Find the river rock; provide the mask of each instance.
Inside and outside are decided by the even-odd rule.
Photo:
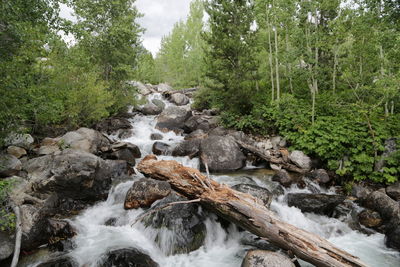
[[[126,209],[136,209],[140,207],[147,208],[151,206],[155,201],[163,198],[169,195],[171,191],[171,188],[168,182],[163,181],[159,181],[148,178],[142,178],[134,183],[127,193],[125,200],[124,207]]]
[[[74,149],[76,150],[80,150],[91,153],[95,154],[101,151],[107,150],[110,145],[110,141],[99,132],[95,130],[87,128],[81,128],[75,131],[69,132],[62,136],[58,141],[61,147]]]
[[[108,135],[116,135],[121,138],[127,138],[133,135],[132,127],[133,129],[133,127],[131,123],[127,118],[120,116],[115,116],[103,120],[95,125],[94,129]]]
[[[184,129],[186,133],[190,133],[197,130],[202,130],[205,132],[207,132],[212,129],[217,127],[218,125],[218,121],[217,117],[201,115],[196,115],[191,117],[186,121],[184,125]]]
[[[303,212],[311,212],[324,215],[331,216],[336,206],[344,202],[346,196],[338,195],[319,194],[297,193],[290,193],[287,195],[288,201],[288,206],[294,206],[298,208]]]
[[[9,177],[18,174],[18,173],[22,168],[22,164],[20,160],[14,156],[13,155],[5,154],[0,154],[0,177]]]
[[[130,85],[136,87],[138,91],[139,94],[143,96],[145,96],[151,93],[151,89],[150,91],[149,87],[142,83],[137,81],[133,81],[129,82]]]
[[[159,142],[158,141],[153,144],[152,149],[153,154],[158,155],[167,155],[169,153],[170,145],[166,144],[167,143]]]
[[[233,137],[209,136],[201,141],[200,150],[200,155],[201,160],[203,167],[207,163],[210,171],[216,172],[223,171],[229,171],[241,169],[245,166],[246,157],[243,153]]]
[[[24,149],[20,147],[14,146],[9,146],[7,149],[7,153],[10,155],[12,155],[19,159],[20,158],[23,156],[27,155],[27,151]]]
[[[177,145],[173,150],[172,153],[173,156],[188,156],[191,158],[198,156],[200,149],[201,140],[199,139],[195,139],[191,140],[186,140]]]
[[[376,191],[372,192],[374,193],[369,194],[364,203],[366,207],[378,212],[381,216],[384,221],[387,222],[394,221],[398,223],[400,223],[400,207],[399,203],[388,196],[384,191],[385,190],[380,190]]]
[[[190,101],[188,97],[185,95],[181,93],[175,93],[171,95],[169,100],[176,105],[179,106],[187,105],[189,102]]]
[[[357,184],[352,186],[351,194],[352,196],[357,198],[357,201],[361,203],[364,201],[365,201],[369,194],[373,192],[374,191],[370,188],[361,184]]]
[[[30,149],[32,145],[34,142],[34,138],[29,134],[21,134],[13,133],[9,135],[8,136],[4,141],[6,146],[14,146],[21,147],[25,149]]]
[[[76,229],[74,229],[68,221],[64,220],[52,219],[47,219],[47,230],[46,234],[50,236],[49,241],[51,241],[49,244],[50,249],[58,251],[66,251],[73,248],[73,243],[69,239],[76,235]]]
[[[199,139],[203,139],[207,137],[208,135],[203,130],[199,129],[197,130],[196,130],[187,135],[186,135],[184,139],[186,140]]]
[[[291,152],[289,156],[290,161],[292,162],[300,168],[304,169],[305,170],[310,170],[312,165],[312,162],[310,158],[301,151],[296,150],[292,152]]]
[[[161,140],[163,139],[163,135],[158,133],[152,133],[150,137],[151,140]]]
[[[247,252],[247,253],[243,261],[241,266],[244,267],[295,267],[295,265],[289,257],[281,253],[263,250],[254,250]]]
[[[387,187],[386,188],[386,194],[396,201],[400,201],[400,181],[397,182]]]
[[[149,102],[141,108],[140,109],[141,112],[145,115],[157,115],[161,113],[162,113],[163,109],[162,107],[158,106],[151,102]]]
[[[14,241],[10,236],[10,235],[2,231],[0,231],[0,261],[5,259],[9,257],[13,254],[14,248]]]
[[[269,207],[271,203],[273,195],[268,189],[260,187],[256,185],[246,184],[240,184],[232,186],[232,189],[245,193],[249,194],[261,200],[264,205],[264,206]]]
[[[294,181],[294,179],[292,177],[286,170],[282,169],[278,171],[277,171],[272,178],[272,181],[274,181],[278,182],[282,185],[286,187],[290,187],[290,186]]]
[[[378,212],[377,212],[370,210],[366,209],[364,210],[358,214],[358,219],[360,223],[361,224],[365,226],[370,228],[374,228],[380,226],[382,223],[382,219]]]
[[[206,234],[205,224],[203,222],[203,217],[198,212],[198,207],[195,203],[181,204],[176,204],[169,207],[158,210],[156,209],[162,207],[168,203],[182,201],[187,201],[187,199],[177,195],[176,193],[172,193],[167,197],[163,199],[150,209],[148,215],[144,217],[142,221],[146,227],[150,227],[157,229],[165,228],[161,231],[157,232],[155,239],[161,246],[161,248],[167,255],[187,253],[196,250],[202,246],[204,242]],[[172,231],[173,233],[169,234],[165,234],[165,230]],[[161,245],[166,243],[167,247]]]
[[[185,121],[191,116],[191,111],[188,109],[181,107],[173,106],[169,106],[171,107],[168,107],[158,116],[157,121],[156,128],[163,131],[167,131],[171,130],[174,131],[178,131],[178,132],[183,130]]]
[[[400,250],[400,226],[399,224],[395,224],[397,225],[394,225],[386,231],[386,235],[385,233],[386,238],[385,242],[388,247]]]
[[[104,262],[100,265],[103,267],[157,267],[160,266],[146,254],[135,248],[126,248],[125,249],[121,249],[110,251],[104,258]]]
[[[125,142],[119,142],[112,145],[111,148],[113,152],[123,149],[128,149],[132,154],[134,158],[141,158],[141,152],[138,146],[131,143]]]
[[[318,169],[313,171],[308,175],[308,177],[317,182],[321,184],[326,184],[330,182],[331,180],[330,176],[329,175],[326,170],[322,169]]]

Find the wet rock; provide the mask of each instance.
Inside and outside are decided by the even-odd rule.
[[[14,146],[21,147],[25,149],[30,149],[34,142],[34,138],[29,134],[23,134],[11,133],[4,141],[6,146]]]
[[[379,190],[377,191],[372,192],[374,193],[369,194],[364,203],[366,207],[378,212],[381,216],[384,221],[388,222],[393,220],[399,223],[400,223],[400,204],[391,198],[383,191],[383,192]]]
[[[181,204],[177,204],[152,212],[152,211],[164,206],[168,203],[188,200],[179,196],[175,193],[171,193],[169,196],[163,199],[149,211],[148,215],[144,217],[142,221],[147,227],[151,227],[157,229],[164,229],[163,231],[159,231],[155,237],[155,239],[161,246],[161,248],[167,255],[176,254],[188,253],[201,247],[205,241],[206,231],[205,225],[203,222],[203,217],[198,214],[198,207],[195,203]],[[165,234],[165,230],[171,231],[171,234]],[[164,247],[160,244],[168,244],[168,247]]]
[[[161,140],[163,139],[163,135],[158,133],[152,133],[150,137],[151,140]]]
[[[169,100],[176,105],[179,106],[187,105],[189,102],[189,98],[185,95],[181,93],[176,93],[171,95]]]
[[[199,129],[197,130],[196,130],[187,135],[186,135],[184,139],[186,140],[199,139],[203,139],[207,137],[208,136],[203,130]]]
[[[245,193],[249,194],[261,200],[263,204],[267,207],[269,207],[271,203],[272,199],[272,194],[268,189],[260,187],[256,185],[246,184],[237,184],[239,185],[232,186],[232,189]]]
[[[370,228],[374,228],[380,226],[382,223],[382,219],[378,212],[366,209],[367,210],[364,210],[358,214],[358,219],[360,223],[361,224],[365,226]]]
[[[393,225],[392,227],[388,229],[385,235],[386,236],[385,241],[387,242],[385,242],[388,247],[400,250],[400,226],[398,223],[397,225]]]
[[[330,182],[331,180],[330,176],[329,175],[326,170],[322,169],[318,169],[313,171],[308,175],[308,177],[317,182],[321,184],[326,184]]]
[[[127,138],[133,135],[132,128],[133,128],[131,122],[126,118],[119,116],[113,116],[115,117],[108,118],[96,124],[94,127],[95,130],[105,133],[109,135],[117,135],[121,138]]]
[[[111,147],[112,151],[117,151],[121,149],[128,149],[132,154],[134,158],[141,158],[141,152],[138,146],[135,145],[131,143],[125,142],[120,142],[113,144]]]
[[[300,168],[307,170],[309,170],[311,169],[311,165],[312,163],[310,158],[301,151],[296,150],[292,152],[291,152],[289,156],[289,159]]]
[[[14,241],[10,236],[10,235],[2,231],[0,231],[0,261],[6,259],[12,255],[14,250]]]
[[[196,115],[191,117],[186,121],[184,125],[184,129],[186,133],[190,133],[197,130],[202,130],[205,132],[207,132],[212,129],[217,127],[218,123],[218,119],[215,117],[208,116],[202,115]]]
[[[274,252],[263,250],[254,250],[247,252],[247,253],[243,261],[241,266],[244,267],[295,267],[295,265],[289,257],[283,254],[278,252]]]
[[[172,152],[172,155],[175,156],[188,156],[191,158],[198,156],[200,149],[201,140],[199,139],[195,139],[191,140],[186,140],[177,145]]]
[[[43,263],[41,263],[36,267],[77,267],[79,266],[77,262],[73,259],[67,256],[63,256],[61,257],[47,261]]]
[[[158,106],[151,102],[149,102],[140,109],[141,112],[145,115],[157,115],[161,113],[162,113],[163,109],[161,106]]]
[[[49,241],[49,245],[50,249],[58,251],[65,251],[73,247],[72,241],[68,240],[69,239],[76,235],[76,230],[71,226],[69,222],[64,220],[48,219],[47,222],[47,234],[50,236]]]
[[[294,180],[290,174],[285,170],[282,169],[282,170],[277,171],[273,177],[272,176],[272,181],[274,181],[278,182],[282,185],[286,187],[290,187],[290,186],[294,181]]]
[[[7,148],[7,152],[8,154],[13,156],[19,159],[20,158],[23,156],[27,155],[27,151],[24,149],[20,147],[13,146],[10,146]]]
[[[102,151],[107,150],[110,145],[110,141],[99,132],[95,130],[87,128],[80,128],[79,130],[73,131],[67,133],[60,138],[58,138],[58,143],[62,149],[68,148],[77,150],[81,150],[87,152],[95,154]]]
[[[127,193],[125,200],[124,207],[126,209],[136,209],[140,207],[145,208],[150,207],[155,201],[163,198],[169,195],[171,191],[171,188],[168,182],[163,181],[159,181],[148,178],[142,178],[134,183]]]
[[[163,131],[170,131],[168,130],[177,131],[181,131],[183,130],[185,121],[191,116],[191,111],[185,108],[175,106],[172,106],[168,107],[158,116],[157,121],[156,128]]]
[[[158,155],[167,155],[169,152],[169,148],[171,147],[167,144],[160,142],[155,142],[152,147],[152,150],[153,154]]]
[[[287,197],[288,197],[288,206],[294,206],[298,208],[303,212],[311,212],[324,215],[331,216],[336,206],[344,202],[346,196],[338,195],[317,194],[299,193],[289,193]]]
[[[112,152],[108,158],[111,159],[119,160],[123,160],[125,161],[132,166],[134,166],[136,162],[135,159],[134,154],[128,148],[124,148],[113,152]]]
[[[245,166],[246,157],[245,156],[236,142],[233,137],[210,136],[201,141],[200,150],[200,155],[201,160],[203,167],[207,163],[210,171],[218,172],[221,171],[229,171],[241,169]]]
[[[400,201],[400,182],[396,182],[396,183],[391,185],[387,187],[386,188],[386,194],[396,201]]]
[[[116,218],[111,218],[107,220],[104,222],[105,227],[106,226],[115,226],[117,222],[118,219]]]
[[[0,177],[9,177],[18,174],[19,172],[22,168],[22,164],[20,160],[14,156],[13,155],[5,154],[0,154]]]
[[[126,248],[124,249],[120,249],[108,252],[105,257],[104,261],[100,266],[107,267],[158,267],[159,265],[146,254],[135,248]]]

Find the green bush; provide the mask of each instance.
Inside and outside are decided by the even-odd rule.
[[[8,194],[11,189],[13,185],[13,181],[8,180],[2,181],[4,180],[0,180],[0,231],[9,231],[11,232],[15,227],[15,215],[12,211],[9,205],[8,200]]]

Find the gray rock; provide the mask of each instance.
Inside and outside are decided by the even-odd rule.
[[[157,115],[163,112],[163,108],[154,104],[150,102],[149,102],[140,109],[141,112],[145,115]]]
[[[294,181],[294,179],[292,177],[286,170],[282,169],[282,170],[277,171],[272,178],[272,181],[274,181],[278,182],[282,185],[286,187],[290,187],[290,186]]]
[[[336,195],[319,194],[297,193],[290,193],[287,195],[288,201],[288,206],[294,206],[298,208],[303,212],[312,212],[318,214],[326,215],[331,217],[335,208],[335,207],[344,202],[346,196]]]
[[[202,165],[205,166],[205,163],[207,163],[210,171],[218,172],[221,171],[229,171],[241,169],[245,166],[246,157],[245,156],[238,145],[235,141],[233,137],[210,136],[201,141],[200,149]]]
[[[20,160],[14,156],[13,155],[5,154],[0,154],[0,177],[9,177],[18,174],[18,173],[22,168],[22,164]]]
[[[138,89],[139,94],[143,95],[143,96],[147,95],[151,93],[151,91],[147,86],[140,82],[134,81],[135,82],[131,82],[131,86],[132,85]]]
[[[0,261],[5,259],[9,257],[13,254],[14,248],[14,242],[12,238],[7,233],[0,231]]]
[[[170,131],[168,130],[177,131],[181,131],[183,130],[185,121],[191,116],[191,111],[185,108],[175,106],[172,106],[168,107],[158,116],[157,121],[156,128],[163,131]]]
[[[160,83],[162,84],[159,84],[155,86],[158,92],[162,92],[171,91],[174,89],[172,87],[165,83]]]
[[[101,133],[95,130],[87,128],[81,128],[77,130],[69,132],[64,135],[60,138],[58,140],[60,147],[65,148],[69,148],[77,150],[81,150],[87,152],[95,154],[101,151],[107,150],[110,145],[110,143],[108,139],[104,137]]]
[[[326,170],[322,169],[319,169],[312,171],[308,176],[313,180],[321,184],[326,184],[330,182],[331,180],[330,176],[329,175]]]
[[[254,250],[247,252],[247,253],[243,261],[241,266],[244,267],[295,267],[295,265],[289,257],[283,254],[278,252],[274,252],[263,250]]]
[[[132,154],[134,158],[141,158],[141,152],[138,146],[135,145],[131,143],[125,142],[119,142],[117,143],[116,143],[111,146],[111,150],[114,152],[123,149],[128,149]]]
[[[299,167],[306,170],[310,170],[312,162],[310,158],[301,151],[296,150],[292,152],[291,152],[289,156],[289,159],[295,164]]]
[[[162,100],[157,99],[153,99],[151,102],[162,110],[164,110],[164,109],[166,105]]]
[[[161,140],[163,139],[163,135],[158,133],[152,133],[150,137],[151,140]]]
[[[203,139],[207,137],[208,136],[203,130],[199,129],[197,130],[196,130],[187,135],[186,135],[184,139],[186,140],[199,139]]]
[[[197,130],[203,130],[204,132],[208,132],[208,131],[217,127],[218,125],[218,121],[217,117],[208,116],[202,115],[196,115],[191,117],[186,121],[184,125],[184,129],[186,133],[190,133]]]
[[[378,190],[379,191],[374,191],[373,193],[369,194],[365,200],[364,204],[366,207],[378,212],[381,216],[384,221],[387,222],[395,222],[400,223],[400,207],[399,203],[391,198],[384,192],[382,192]]]
[[[168,244],[167,247],[161,247],[167,255],[187,253],[196,250],[202,246],[204,242],[206,234],[205,224],[203,222],[203,217],[198,212],[198,205],[194,203],[172,205],[172,206],[157,210],[156,209],[164,206],[168,203],[188,200],[179,196],[174,192],[167,197],[163,199],[148,211],[148,215],[144,217],[142,221],[146,227],[151,227],[157,229],[163,228],[174,232],[172,235],[163,235],[160,230],[155,237],[155,241],[160,244]]]
[[[360,203],[361,201],[361,203],[367,198],[370,193],[372,193],[372,189],[369,188],[360,184],[358,185],[353,185],[351,193],[352,196],[357,198]]]
[[[158,155],[165,155],[169,154],[170,146],[167,144],[160,142],[159,143],[158,141],[153,144],[152,149],[153,154]]]
[[[400,181],[397,182],[387,187],[386,188],[386,194],[396,201],[400,201]]]
[[[120,249],[108,252],[104,258],[103,262],[100,266],[107,267],[157,267],[159,266],[155,261],[151,259],[151,257],[139,250],[135,248],[126,248],[124,249]]]
[[[181,93],[176,93],[171,95],[169,100],[176,105],[179,106],[187,105],[189,102],[189,98],[185,95]]]
[[[27,155],[27,151],[23,148],[14,146],[9,146],[7,149],[7,153],[14,156],[19,159],[20,158],[23,156]]]
[[[168,182],[164,181],[159,181],[148,178],[142,178],[134,183],[127,193],[124,204],[124,209],[136,209],[140,207],[147,208],[151,206],[155,201],[163,198],[169,195],[171,191],[171,188]]]
[[[110,135],[117,135],[121,138],[127,138],[133,135],[132,129],[133,127],[131,123],[128,119],[128,118],[120,116],[115,116],[103,120],[95,125],[94,129],[103,133]]]
[[[34,138],[29,134],[22,134],[12,133],[4,140],[6,146],[14,146],[21,147],[25,149],[30,149],[32,145],[34,142]]]
[[[268,189],[260,187],[256,185],[246,184],[239,184],[231,187],[233,188],[231,189],[237,190],[237,191],[249,194],[261,200],[263,204],[267,207],[269,207],[271,203],[273,195]]]
[[[201,140],[199,139],[194,139],[190,140],[186,140],[182,142],[175,147],[172,152],[172,156],[188,156],[191,158],[198,156],[200,149]]]
[[[274,136],[272,137],[271,137],[270,141],[272,145],[273,148],[275,149],[279,149],[280,147],[284,147],[282,146],[281,145],[282,140],[283,142],[283,138],[280,136]]]

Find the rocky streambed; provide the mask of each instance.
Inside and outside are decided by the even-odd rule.
[[[12,196],[13,201],[21,206],[23,232],[21,266],[267,266],[309,266],[309,264],[295,259],[288,251],[283,251],[207,211],[196,203],[168,204],[187,200],[172,190],[168,183],[146,178],[135,169],[136,164],[148,154],[157,154],[159,159],[175,160],[186,166],[210,171],[212,179],[257,197],[285,221],[321,236],[343,249],[359,257],[370,266],[400,266],[399,248],[400,229],[399,184],[380,189],[354,186],[351,198],[340,194],[341,190],[334,186],[331,175],[300,151],[288,152],[284,138],[278,137],[262,138],[219,127],[215,111],[194,111],[190,109],[191,90],[185,94],[174,93],[165,85],[154,86],[138,84],[141,93],[146,100],[144,105],[122,116],[106,119],[91,129],[83,128],[56,138],[46,138],[37,146],[29,136],[15,136],[10,142],[7,155],[2,155],[1,177],[14,176],[17,185]],[[0,258],[2,264],[9,265],[14,236],[2,232]],[[269,164],[240,146],[242,141],[279,160],[283,164]],[[296,174],[285,170],[285,166],[294,166],[302,172]]]

